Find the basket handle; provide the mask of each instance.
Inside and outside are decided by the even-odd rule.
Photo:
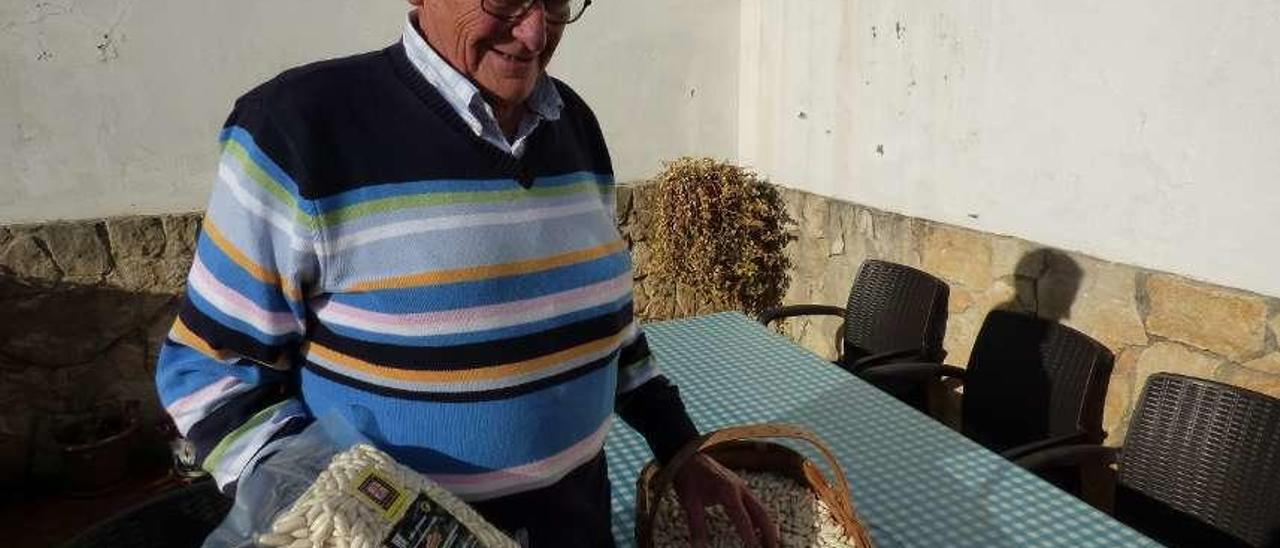
[[[660,468],[654,477],[652,492],[656,498],[647,508],[647,513],[643,527],[651,538],[659,503],[666,490],[673,481],[677,472],[687,461],[700,452],[728,442],[748,439],[771,438],[785,438],[803,441],[818,449],[831,467],[831,473],[835,476],[839,510],[850,517],[854,516],[850,489],[843,469],[830,449],[815,435],[808,431],[794,426],[779,424],[754,424],[730,427],[705,434],[683,446],[668,463]]]

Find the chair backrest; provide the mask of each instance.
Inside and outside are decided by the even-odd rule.
[[[862,264],[851,289],[846,309],[843,337],[844,363],[850,363],[866,355],[906,348],[923,348],[921,355],[906,357],[904,361],[941,362],[945,354],[943,347],[947,317],[949,286],[937,277],[908,266],[879,260],[866,260]]]
[[[1002,450],[1051,437],[1083,431],[1090,434],[1090,442],[1100,442],[1103,436],[1101,423],[1107,387],[1115,358],[1107,348],[1085,334],[1050,320],[1002,310],[993,310],[987,315],[976,339],[967,367],[962,405],[963,430],[967,435],[993,450]]]
[[[1178,520],[1167,519],[1171,511],[1180,514],[1184,523],[1190,517],[1253,546],[1280,546],[1280,400],[1238,387],[1175,374],[1157,373],[1148,378],[1132,417],[1120,459],[1116,508],[1117,517],[1132,522],[1137,521],[1144,532],[1159,533],[1154,527],[1178,526]],[[1152,535],[1185,542],[1187,535],[1181,532],[1176,535]],[[1161,519],[1150,519],[1152,512],[1164,514]],[[1121,490],[1131,495],[1121,499]]]

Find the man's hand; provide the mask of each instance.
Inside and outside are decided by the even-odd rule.
[[[677,473],[674,479],[674,487],[680,503],[687,515],[693,548],[704,548],[708,542],[708,530],[706,520],[706,507],[718,504],[723,507],[745,545],[751,548],[777,548],[779,531],[769,518],[763,505],[742,479],[732,472],[704,455],[695,455]]]

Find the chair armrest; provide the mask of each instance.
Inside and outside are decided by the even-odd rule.
[[[946,377],[959,379],[963,381],[965,370],[960,368],[944,364],[919,362],[915,363],[905,362],[878,365],[859,372],[858,375],[869,382],[886,381],[923,381]]]
[[[843,318],[845,313],[844,309],[836,306],[812,304],[803,304],[778,307],[769,309],[760,314],[758,321],[766,326],[776,320],[795,316],[814,315],[826,315],[837,316]]]
[[[1062,466],[1073,466],[1088,463],[1097,463],[1108,465],[1117,462],[1121,450],[1117,448],[1091,444],[1054,447],[1032,453],[1014,460],[1015,464],[1033,472],[1047,468]]]
[[[911,347],[877,353],[865,356],[853,362],[849,367],[856,370],[883,365],[889,360],[915,355],[917,356],[923,352],[923,348],[919,347]]]
[[[1088,440],[1088,433],[1082,431],[1078,431],[1073,433],[1046,438],[1004,450],[1000,454],[1005,458],[1012,461],[1029,454],[1055,447],[1073,444],[1085,444]]]

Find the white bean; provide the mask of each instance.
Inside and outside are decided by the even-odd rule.
[[[258,544],[266,546],[286,546],[293,542],[294,538],[288,534],[272,533],[261,535],[258,540]]]

